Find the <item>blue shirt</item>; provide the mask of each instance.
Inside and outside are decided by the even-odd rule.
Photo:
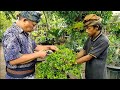
[[[36,60],[34,60],[28,63],[24,64],[14,65],[10,65],[9,62],[10,60],[14,60],[21,57],[23,54],[28,54],[33,53],[36,46],[35,42],[30,38],[29,34],[23,31],[20,27],[15,24],[17,23],[13,23],[13,25],[9,28],[7,29],[3,36],[2,43],[3,44],[4,56],[6,62],[6,66],[9,68],[17,70],[29,70],[31,68],[35,68],[35,66]]]

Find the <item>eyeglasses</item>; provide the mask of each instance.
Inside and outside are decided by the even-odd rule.
[[[31,20],[27,19],[26,20],[30,22],[33,26],[34,28],[37,24],[37,23]]]

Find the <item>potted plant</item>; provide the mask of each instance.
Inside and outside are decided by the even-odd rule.
[[[107,64],[107,78],[110,79],[120,79],[120,43],[115,43],[112,45],[110,45],[108,53]],[[116,40],[116,42],[117,42],[117,41]]]
[[[81,65],[75,64],[74,65],[75,61],[76,53],[69,49],[65,47],[63,46],[65,45],[60,45],[59,48],[59,50],[49,55],[45,58],[45,61],[41,62],[36,65],[36,78],[39,79],[79,79],[83,78],[81,76]]]

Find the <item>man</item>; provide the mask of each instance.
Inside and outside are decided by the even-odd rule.
[[[33,11],[22,11],[18,16],[18,20],[14,23],[13,24],[10,28],[8,28],[4,34],[2,41],[4,51],[4,55],[6,63],[6,79],[33,79],[34,77],[35,69],[36,59],[39,58],[44,58],[47,54],[47,50],[53,50],[55,51],[59,49],[56,46],[52,45],[45,45],[47,46],[40,45],[36,45],[34,41],[30,38],[29,33],[30,32],[32,32],[35,28],[37,24],[40,20],[41,14],[39,12]]]
[[[105,77],[105,67],[107,55],[107,51],[109,46],[109,43],[107,37],[103,35],[101,29],[102,31],[101,18],[95,14],[90,14],[85,17],[83,22],[86,29],[87,34],[88,32],[89,37],[84,45],[83,50],[82,50],[77,54],[77,58],[76,63],[79,64],[86,62],[85,71],[85,78],[88,79],[104,79]]]

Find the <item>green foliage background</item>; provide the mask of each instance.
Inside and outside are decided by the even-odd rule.
[[[7,28],[11,25],[12,21],[6,18],[6,16],[4,12],[0,11],[0,42],[2,39],[3,34]]]

